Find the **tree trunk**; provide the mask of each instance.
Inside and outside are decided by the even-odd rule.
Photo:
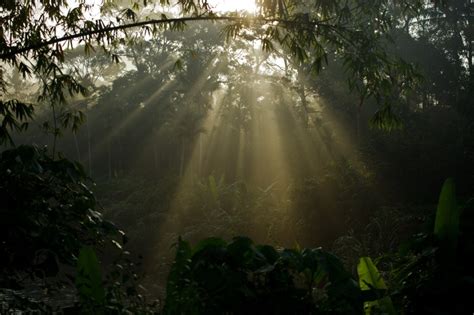
[[[198,174],[200,176],[202,176],[202,155],[203,145],[203,141],[202,137],[203,137],[202,133],[200,134],[199,135],[199,157]]]
[[[76,149],[77,157],[78,161],[81,162],[81,157],[79,145],[77,137],[76,132],[73,132],[73,135]]]
[[[92,177],[92,161],[91,144],[91,140],[89,122],[89,118],[87,115],[86,120],[87,135],[88,143],[88,162],[89,172],[89,176]]]
[[[308,103],[307,100],[305,86],[306,85],[302,82],[299,83],[298,93],[300,97],[303,109],[302,115],[303,121],[305,126],[308,127],[309,123]]]
[[[182,178],[184,174],[184,166],[185,148],[185,143],[184,138],[181,143],[180,163],[179,175],[181,179]]]
[[[158,149],[156,143],[156,138],[155,140],[152,146],[153,146],[154,163],[154,167],[156,174],[158,171],[159,164],[158,157]]]
[[[363,104],[365,100],[365,96],[361,96],[360,101],[357,108],[356,115],[356,126],[357,144],[360,145],[361,143],[361,113]]]
[[[356,117],[356,129],[357,141],[358,145],[360,145],[361,141],[361,130],[360,132],[361,126],[361,122],[360,124],[361,116],[361,109],[360,106],[357,110]]]
[[[110,138],[108,141],[108,177],[110,181],[112,178],[112,158],[111,147]]]

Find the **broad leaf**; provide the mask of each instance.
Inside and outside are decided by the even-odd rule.
[[[103,287],[99,261],[94,251],[91,247],[83,247],[80,251],[77,266],[76,286],[82,298],[88,301],[92,301],[100,305],[102,305],[105,301],[105,292]]]
[[[455,185],[452,178],[446,180],[442,188],[439,198],[434,229],[434,233],[442,243],[445,248],[451,252],[455,249],[459,232],[459,220],[460,214],[457,205],[455,193]]]
[[[359,284],[362,291],[379,290],[387,290],[387,287],[377,268],[372,261],[370,257],[361,257],[357,269],[359,277]],[[390,297],[386,296],[385,297],[381,297],[377,300],[364,303],[365,314],[372,314],[372,310],[375,308],[381,311],[385,314],[396,314]]]

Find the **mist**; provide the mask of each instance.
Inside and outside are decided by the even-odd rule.
[[[417,10],[403,13],[394,4],[383,7],[390,22],[368,19],[369,13],[344,23],[340,7],[280,2],[273,10],[262,2],[239,6],[216,2],[202,4],[213,14],[229,17],[222,20],[200,19],[149,32],[134,27],[125,35],[115,35],[118,42],[110,50],[92,49],[90,43],[78,41],[65,48],[60,72],[74,77],[79,93],[64,92],[64,101],[56,102],[47,76],[23,74],[22,68],[2,58],[2,80],[8,82],[2,95],[2,105],[12,98],[34,104],[35,114],[28,122],[28,128],[11,134],[10,141],[4,141],[0,150],[6,160],[15,148],[33,147],[56,161],[76,161],[96,203],[94,213],[120,231],[112,237],[119,249],[109,244],[96,251],[103,275],[114,268],[107,265],[126,251],[140,292],[148,301],[157,300],[163,314],[191,314],[190,309],[170,307],[175,283],[183,243],[198,251],[218,243],[202,243],[202,239],[220,239],[231,245],[239,235],[247,237],[255,244],[267,244],[279,252],[312,248],[336,254],[349,277],[360,277],[360,257],[380,258],[377,263],[391,290],[398,283],[391,264],[383,259],[420,235],[439,225],[440,192],[452,179],[458,204],[463,209],[460,226],[472,226],[474,179],[474,130],[471,20],[456,24],[449,14],[465,17],[463,10],[472,10],[472,4],[438,7],[423,2]],[[129,17],[133,23],[148,15],[151,19],[166,14],[168,19],[181,17],[178,7],[145,6]],[[388,294],[399,312],[427,311],[421,297],[415,296],[409,306],[397,292]],[[343,27],[354,26],[354,32],[336,39],[323,22],[336,15]],[[463,260],[472,249],[472,234],[461,228],[457,258]],[[302,25],[315,17],[323,21],[310,32],[304,29],[292,33],[293,24]],[[195,313],[240,314],[236,308],[220,308],[214,305]],[[20,189],[5,179],[6,200],[17,200]],[[434,11],[445,13],[445,23],[437,27]],[[285,26],[292,43],[282,35],[277,22]],[[291,314],[265,308],[253,308],[271,314]],[[59,305],[80,304],[82,291],[77,298]],[[301,308],[300,314],[317,314],[314,308]],[[362,38],[361,24],[374,29]],[[7,277],[0,277],[0,287],[9,289]],[[3,229],[13,228],[16,221],[7,220]],[[396,263],[403,264],[410,258],[400,256]],[[40,199],[52,199],[38,189]],[[0,118],[8,117],[8,112],[0,110]],[[92,19],[105,18],[95,11]],[[251,20],[234,21],[239,15]],[[264,16],[266,25],[255,21]],[[44,169],[44,158],[36,158]],[[182,299],[188,291],[177,291]],[[208,296],[196,298],[204,304]],[[34,60],[25,55],[17,60]],[[76,252],[73,261],[82,260]],[[423,254],[412,253],[411,260]],[[220,260],[214,257],[205,264]],[[13,168],[5,162],[6,171]],[[91,238],[83,243],[92,245]],[[284,24],[292,16],[293,22]]]

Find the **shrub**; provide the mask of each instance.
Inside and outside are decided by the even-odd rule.
[[[239,237],[228,243],[221,239],[211,238],[203,241],[193,248],[186,242],[180,239],[177,245],[176,258],[168,279],[167,292],[164,314],[313,314],[318,313],[361,314],[363,310],[363,300],[358,284],[345,269],[338,258],[320,249],[289,250],[291,249],[277,250],[270,246],[255,245],[249,238]]]

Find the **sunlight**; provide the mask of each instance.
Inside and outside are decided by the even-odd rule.
[[[471,300],[459,298],[474,290],[469,257],[474,257],[474,215],[474,137],[470,101],[474,98],[471,20],[473,0],[449,6],[421,0],[408,7],[406,1],[256,0],[2,0],[0,7],[0,51],[0,258],[0,315],[33,313],[224,314],[303,314],[316,313],[361,314],[372,311],[394,314],[419,313],[467,313],[473,309]]]
[[[256,0],[237,0],[239,1],[233,0],[210,0],[209,3],[212,8],[217,11],[223,12],[240,11],[246,11],[250,13],[254,13],[257,11],[257,7],[255,1]]]
[[[205,236],[206,232],[197,230],[192,232],[189,229],[189,220],[196,220],[200,217],[210,216],[207,220],[207,228],[212,229],[220,219],[234,227],[227,230],[214,230],[213,234],[225,237],[232,237],[237,233],[239,220],[245,220],[246,233],[267,243],[276,242],[271,236],[270,226],[266,229],[260,229],[260,223],[268,213],[257,211],[256,207],[243,212],[236,212],[240,207],[237,200],[238,194],[231,198],[235,205],[221,209],[229,192],[236,193],[237,184],[259,191],[260,197],[267,202],[287,199],[292,175],[287,164],[282,132],[277,119],[274,106],[269,98],[260,104],[255,103],[259,92],[268,95],[273,94],[272,88],[261,82],[259,89],[251,89],[253,97],[248,100],[254,104],[252,111],[253,120],[246,130],[233,126],[228,120],[226,113],[229,109],[224,107],[228,91],[224,89],[214,93],[212,110],[208,114],[202,125],[206,132],[193,140],[186,151],[187,156],[185,169],[176,189],[169,211],[169,215],[160,226],[156,241],[162,252],[174,241],[168,238],[172,235],[182,235],[189,238],[191,234],[201,233]],[[196,193],[196,188],[201,189],[200,198],[206,197],[211,189],[208,182],[213,177],[218,183],[216,200],[208,199],[206,207],[200,210],[193,207],[191,203],[196,201],[189,196]],[[292,219],[293,212],[283,206],[274,218]],[[296,240],[288,232],[287,237],[292,245]],[[275,223],[273,228],[281,228],[280,224]],[[217,203],[217,207],[212,206],[213,202]],[[238,218],[233,218],[239,213]]]

